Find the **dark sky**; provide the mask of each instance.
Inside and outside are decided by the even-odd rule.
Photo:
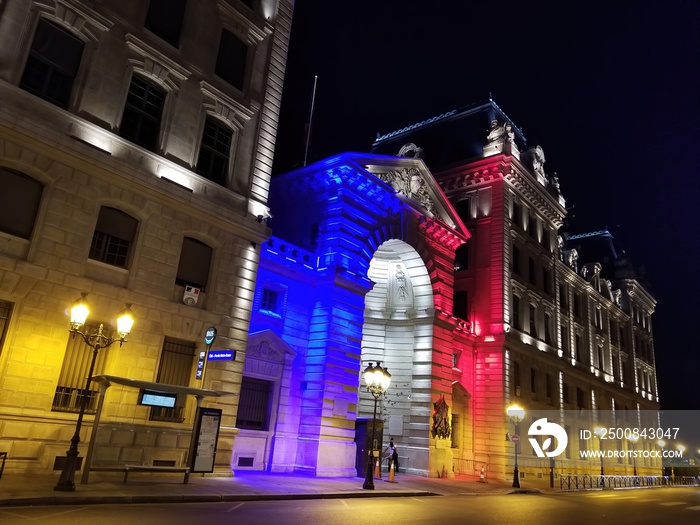
[[[524,132],[530,146],[541,145],[546,155],[546,172],[557,171],[567,206],[574,206],[573,232],[610,227],[636,265],[644,267],[658,303],[653,321],[662,406],[667,409],[700,409],[700,281],[696,268],[700,262],[700,172],[697,152],[700,148],[700,2],[694,0],[550,2],[500,1],[328,0],[296,0],[275,164],[277,174],[300,165],[304,157],[304,124],[308,121],[314,75],[318,76],[309,163],[343,151],[368,152],[377,132],[385,133],[459,107],[487,99],[489,94]]]

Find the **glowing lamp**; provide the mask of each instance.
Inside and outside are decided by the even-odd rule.
[[[71,328],[76,329],[85,324],[87,317],[89,313],[89,309],[88,304],[86,300],[87,292],[82,292],[80,298],[73,302],[71,309]]]

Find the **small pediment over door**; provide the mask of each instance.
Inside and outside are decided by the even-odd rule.
[[[290,366],[297,354],[287,343],[271,330],[264,330],[249,335],[244,366],[244,375],[264,376],[270,378],[277,378],[281,377],[285,366]]]

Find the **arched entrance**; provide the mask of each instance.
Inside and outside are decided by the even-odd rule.
[[[392,239],[381,244],[371,260],[368,276],[374,285],[365,298],[364,322],[362,336],[362,363],[379,360],[392,376],[390,389],[380,401],[377,418],[384,420],[384,442],[393,437],[398,446],[402,470],[426,475],[428,467],[428,430],[430,422],[431,382],[434,308],[432,287],[426,265],[415,249],[403,241]],[[372,418],[374,399],[361,386],[358,418]]]

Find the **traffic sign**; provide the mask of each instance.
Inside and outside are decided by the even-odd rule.
[[[519,443],[521,439],[519,435],[518,434],[514,434],[511,438],[511,441],[514,443]]]

